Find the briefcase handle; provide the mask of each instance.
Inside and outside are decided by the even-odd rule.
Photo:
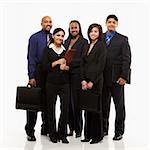
[[[27,86],[29,88],[33,87],[28,83]]]

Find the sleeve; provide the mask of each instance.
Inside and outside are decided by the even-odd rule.
[[[35,78],[36,63],[36,56],[37,42],[35,37],[33,36],[31,36],[29,40],[28,49],[27,59],[28,61],[28,73],[29,79],[31,79]]]
[[[51,71],[52,69],[52,61],[49,59],[48,50],[49,49],[45,48],[43,53],[42,64],[43,72],[46,73]]]
[[[84,56],[81,57],[80,67],[81,77],[81,81],[85,80],[84,67]]]
[[[82,54],[84,50],[87,46],[88,45],[88,41],[85,39],[83,39],[82,43],[80,45],[80,52],[77,57],[75,56],[74,60],[73,58],[72,66],[75,67],[80,67],[81,59]]]
[[[122,44],[122,62],[123,60],[122,65],[122,70],[121,77],[126,80],[128,79],[129,71],[130,71],[131,59],[131,53],[130,46],[128,42],[128,38],[126,37],[125,37]]]
[[[101,76],[103,73],[106,61],[106,52],[107,52],[106,48],[104,44],[101,44],[100,48],[99,46],[99,54],[98,54],[96,59],[96,63],[93,67],[95,71],[94,71],[92,76],[91,74],[90,80],[91,78],[91,82],[93,82],[95,84],[97,84],[99,81],[101,77]]]
[[[85,80],[85,71],[84,70],[85,66],[84,57],[86,54],[86,52],[88,48],[88,42],[84,47],[82,51],[81,59],[80,64],[81,80],[83,80],[81,81]]]

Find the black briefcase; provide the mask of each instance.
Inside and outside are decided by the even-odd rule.
[[[78,93],[78,108],[82,110],[92,111],[96,112],[100,112],[101,110],[101,105],[100,94],[94,93],[90,91],[92,90],[79,90]]]
[[[16,109],[20,109],[34,111],[39,111],[41,110],[42,96],[41,88],[37,87],[23,87],[19,86],[18,88],[17,86],[16,102]]]

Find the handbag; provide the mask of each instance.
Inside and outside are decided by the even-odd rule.
[[[101,98],[100,94],[95,93],[90,90],[79,90],[78,93],[78,108],[82,110],[92,111],[96,112],[100,112],[101,110],[101,101],[100,96]]]
[[[23,86],[19,86],[17,87],[16,98],[16,109],[20,109],[34,111],[40,111],[41,109],[42,99],[42,95],[41,88],[39,87],[35,87]]]

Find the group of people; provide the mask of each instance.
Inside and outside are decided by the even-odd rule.
[[[41,22],[42,30],[32,35],[29,40],[27,57],[28,61],[28,68],[29,84],[32,86],[41,87],[43,95],[43,104],[45,109],[43,109],[41,114],[42,120],[41,131],[41,135],[49,136],[51,142],[56,143],[60,141],[63,143],[69,143],[67,136],[74,136],[74,132],[76,138],[81,137],[83,128],[82,110],[79,109],[78,104],[78,90],[88,90],[92,93],[96,93],[100,95],[101,111],[95,112],[85,110],[84,117],[85,121],[84,130],[84,139],[80,142],[89,142],[92,144],[100,142],[103,138],[103,137],[108,135],[109,123],[109,117],[111,98],[113,98],[116,112],[115,127],[115,134],[112,140],[119,140],[123,137],[125,126],[125,113],[124,90],[124,85],[129,82],[130,67],[131,61],[131,52],[127,37],[118,33],[116,30],[118,23],[118,18],[114,15],[109,15],[106,19],[106,25],[107,29],[106,33],[103,33],[101,25],[96,23],[90,25],[87,32],[88,36],[88,40],[83,37],[80,22],[76,20],[72,20],[69,24],[69,37],[64,41],[65,33],[64,29],[60,28],[54,29],[53,33],[50,32],[52,27],[52,19],[48,16],[44,16]],[[37,120],[37,112],[27,110],[27,122],[25,126],[25,129],[28,141],[36,141],[35,132],[34,128]],[[60,108],[61,112],[58,124],[58,128],[56,128],[56,123],[55,110],[58,95],[60,98]],[[75,48],[76,52],[70,64],[68,64],[64,54],[70,50]],[[67,124],[69,127],[69,133],[67,130]]]

